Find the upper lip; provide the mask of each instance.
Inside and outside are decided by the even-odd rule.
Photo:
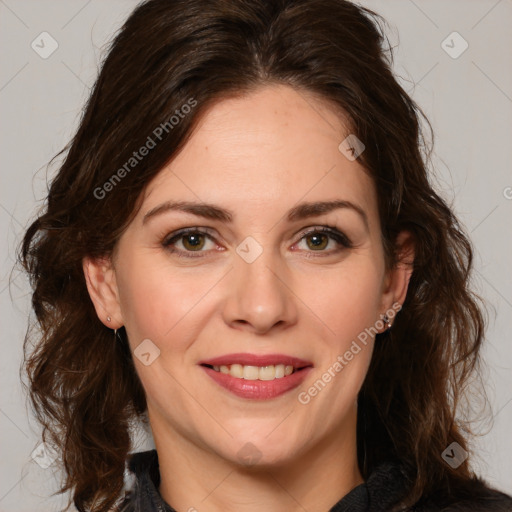
[[[238,364],[246,366],[256,366],[260,367],[281,364],[293,366],[295,368],[301,368],[314,365],[311,362],[303,359],[288,355],[282,354],[265,354],[235,353],[233,354],[228,354],[205,360],[200,361],[198,364],[216,366]]]

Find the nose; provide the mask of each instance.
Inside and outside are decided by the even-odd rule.
[[[296,298],[288,284],[287,273],[283,265],[279,264],[278,257],[273,258],[270,250],[265,250],[253,263],[248,263],[241,258],[236,258],[233,269],[229,274],[228,290],[223,312],[224,320],[229,326],[259,334],[263,334],[275,329],[286,329],[297,322],[297,305]]]

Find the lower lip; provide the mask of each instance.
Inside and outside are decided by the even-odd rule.
[[[249,399],[258,399],[260,400],[271,399],[284,394],[300,385],[313,367],[307,367],[295,372],[288,376],[267,381],[257,380],[248,380],[241,378],[232,377],[231,375],[218,372],[208,367],[202,366],[203,370],[217,383],[235,395],[242,398]]]

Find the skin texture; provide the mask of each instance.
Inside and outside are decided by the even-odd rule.
[[[410,274],[408,265],[386,270],[374,183],[358,162],[348,160],[337,147],[350,132],[331,106],[308,94],[281,85],[263,87],[244,97],[220,101],[212,107],[200,121],[187,145],[147,188],[141,210],[120,239],[112,260],[83,260],[90,294],[100,319],[110,328],[125,326],[132,350],[149,338],[161,353],[148,367],[135,358],[136,367],[147,395],[149,418],[159,458],[162,481],[159,492],[179,512],[194,508],[203,511],[326,511],[362,480],[357,464],[356,441],[356,399],[370,363],[373,339],[305,406],[298,401],[299,392],[307,390],[345,352],[364,329],[374,325],[391,306],[404,301]],[[258,401],[236,397],[210,379],[198,361],[235,352],[259,354],[284,353],[311,361],[314,367],[300,387],[274,399]],[[213,240],[205,239],[200,258],[179,257],[161,245],[168,235],[184,227],[209,228]],[[172,210],[142,222],[147,212],[168,200],[212,203],[233,212],[232,223],[198,217],[189,213]],[[344,208],[293,222],[286,220],[287,211],[301,202],[337,200],[351,201],[365,212],[368,226],[354,209]],[[329,237],[319,250],[304,233],[307,228],[334,226],[350,239],[354,247],[345,248]],[[253,262],[248,264],[235,250],[248,235],[256,239],[264,252]],[[259,457],[251,467],[244,464],[237,453],[249,442],[257,448]],[[184,253],[189,245],[180,237],[173,247]],[[406,247],[407,233],[402,233],[398,240]]]

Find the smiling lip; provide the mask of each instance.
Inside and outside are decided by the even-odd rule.
[[[229,354],[206,360],[201,361],[197,364],[202,365],[218,366],[225,365],[240,364],[246,366],[260,366],[258,367],[282,364],[286,365],[290,365],[296,368],[312,367],[314,365],[311,362],[292,356],[281,354],[276,354],[260,355],[245,353],[237,353],[233,354]]]
[[[263,400],[277,397],[295,388],[301,384],[311,369],[313,367],[306,367],[291,374],[291,375],[269,381],[253,380],[232,377],[231,375],[218,372],[211,368],[206,366],[200,367],[216,382],[221,386],[237,396],[246,399],[256,399]]]
[[[263,400],[277,397],[297,387],[302,383],[313,366],[311,362],[296,357],[279,354],[259,355],[239,353],[226,355],[203,361],[199,363],[208,376],[221,386],[237,396],[242,398]],[[211,366],[231,365],[240,364],[246,366],[266,366],[282,364],[292,366],[297,370],[290,375],[268,381],[260,380],[248,380],[231,376],[214,370]]]

